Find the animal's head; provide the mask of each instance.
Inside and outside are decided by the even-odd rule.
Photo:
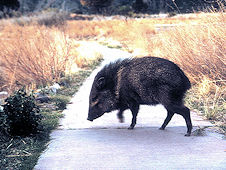
[[[92,87],[89,98],[89,111],[87,120],[93,121],[95,119],[103,115],[104,113],[109,112],[110,112],[116,109],[116,100],[115,96],[114,89],[112,86],[112,83],[109,83],[109,82],[105,77],[101,76],[97,76],[94,81]]]

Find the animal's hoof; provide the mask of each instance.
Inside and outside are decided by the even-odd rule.
[[[159,130],[164,130],[164,128],[162,127],[160,127]]]
[[[122,118],[120,118],[119,121],[120,123],[124,123],[124,119]]]
[[[131,126],[127,129],[131,130],[135,128],[134,127]]]
[[[184,135],[188,137],[191,136],[191,133],[187,133],[187,134]]]

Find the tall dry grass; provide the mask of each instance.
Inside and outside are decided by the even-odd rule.
[[[0,88],[9,91],[13,91],[17,86],[32,85],[45,85],[54,81],[58,81],[60,77],[76,63],[77,57],[76,49],[78,45],[76,44],[75,40],[70,39],[65,33],[54,27],[50,28],[44,26],[32,25],[23,27],[18,25],[9,24],[0,31],[0,77],[1,81]]]
[[[124,20],[120,19],[93,21],[69,21],[68,26],[66,30],[71,37],[84,39],[85,38],[111,38],[119,41],[126,46],[132,51],[138,49],[139,53],[135,54],[139,56],[149,55],[166,58],[170,59],[182,67],[192,81],[192,82],[197,83],[201,80],[204,75],[213,80],[224,82],[226,76],[225,69],[225,14],[223,10],[222,12],[202,13],[198,13],[186,15],[183,16],[163,19],[156,18],[152,19],[132,19]]]
[[[74,38],[82,39],[87,38],[107,37],[111,37],[117,40],[122,41],[130,45],[138,38],[141,38],[149,34],[149,35],[155,33],[156,29],[155,30],[155,25],[164,24],[176,24],[185,23],[198,22],[202,20],[202,18],[206,17],[208,14],[203,15],[197,14],[193,14],[188,16],[184,16],[168,18],[136,19],[130,19],[132,18],[124,19],[123,19],[118,16],[112,17],[112,19],[108,20],[97,16],[93,16],[97,19],[91,20],[71,20],[67,22],[67,33]],[[142,35],[141,32],[145,34]]]
[[[225,39],[226,35],[225,26],[225,21],[226,17],[224,13],[219,13],[219,15],[206,18],[201,22],[193,24],[185,24],[181,26],[174,26],[170,28],[166,31],[161,32],[154,37],[150,38],[148,45],[148,50],[151,55],[167,58],[175,62],[181,66],[185,70],[192,82],[198,83],[204,76],[217,81],[224,81],[226,77],[226,46]]]

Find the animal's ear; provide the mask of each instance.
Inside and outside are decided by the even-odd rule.
[[[104,88],[105,84],[106,84],[105,79],[104,77],[100,77],[97,81],[97,87],[99,90]]]

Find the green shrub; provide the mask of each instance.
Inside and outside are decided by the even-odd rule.
[[[62,110],[66,109],[67,102],[68,104],[70,100],[70,98],[69,97],[62,95],[57,95],[55,96],[54,96],[50,99],[54,102],[55,102],[56,105],[58,110]]]
[[[31,134],[37,133],[40,123],[41,119],[41,115],[39,113],[39,107],[36,105],[34,96],[32,94],[28,96],[24,89],[20,89],[12,95],[5,100],[6,104],[3,105],[4,109],[4,113],[0,116],[3,118],[4,128],[7,133],[13,136],[27,136]]]

